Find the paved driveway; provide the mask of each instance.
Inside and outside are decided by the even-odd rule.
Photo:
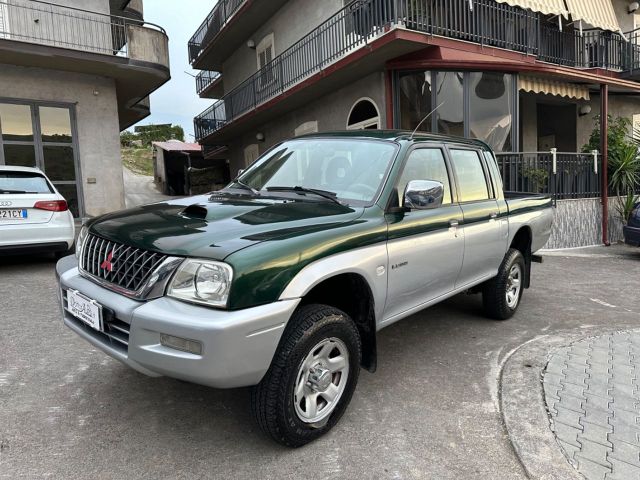
[[[502,361],[511,350],[538,335],[593,326],[638,327],[640,315],[637,293],[640,289],[640,251],[619,247],[548,257],[543,265],[534,265],[533,288],[527,292],[519,314],[509,322],[493,322],[478,315],[480,297],[462,295],[383,330],[379,336],[379,370],[375,375],[363,372],[351,405],[339,425],[327,437],[299,450],[287,450],[263,438],[249,415],[248,389],[218,391],[173,380],[145,378],[105,356],[66,330],[59,319],[52,260],[28,258],[0,261],[0,479],[35,478],[149,478],[280,478],[520,479],[526,476],[508,438],[499,410],[498,376]]]

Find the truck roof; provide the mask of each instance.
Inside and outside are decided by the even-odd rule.
[[[470,145],[489,149],[487,144],[479,140],[440,134],[417,131],[412,137],[412,131],[406,130],[346,130],[344,131],[332,131],[320,133],[307,134],[296,138],[333,138],[337,137],[348,138],[371,139],[384,140],[399,142],[427,142],[450,143]]]

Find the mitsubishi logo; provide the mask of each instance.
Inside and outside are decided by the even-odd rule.
[[[100,268],[109,272],[113,272],[113,251],[111,251],[107,256],[105,260],[101,264]]]

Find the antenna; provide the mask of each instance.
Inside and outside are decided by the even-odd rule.
[[[417,126],[413,132],[409,140],[413,140],[413,138],[416,133],[422,124],[433,114],[441,107],[446,103],[442,102],[433,110],[425,116]]]

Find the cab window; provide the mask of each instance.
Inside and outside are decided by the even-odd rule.
[[[453,149],[449,151],[458,183],[459,195],[459,200],[461,203],[487,200],[490,198],[490,193],[487,180],[480,156],[476,150],[459,150]]]
[[[442,150],[433,148],[426,148],[422,149],[417,149],[410,153],[403,170],[397,185],[397,189],[399,197],[399,205],[403,205],[403,197],[405,189],[408,183],[413,180],[429,180],[441,182],[444,186],[444,191],[443,204],[447,205],[452,203],[452,199],[449,176],[447,170],[444,155]]]

